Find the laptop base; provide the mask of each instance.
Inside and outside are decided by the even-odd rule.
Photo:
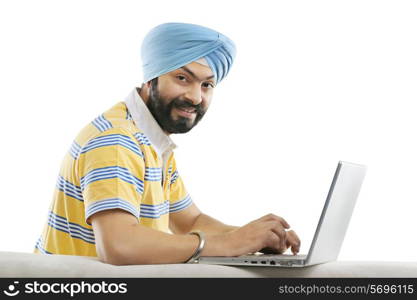
[[[306,255],[263,255],[255,254],[253,255],[247,255],[235,257],[202,257],[199,259],[199,263],[207,264],[228,265],[241,266],[259,266],[282,267],[304,267],[306,260]]]

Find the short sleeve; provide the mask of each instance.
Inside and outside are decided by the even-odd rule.
[[[145,170],[143,154],[137,141],[128,131],[120,128],[112,128],[89,140],[82,148],[79,159],[78,170],[85,209],[85,219],[87,223],[91,225],[89,218],[94,214],[101,211],[113,209],[121,209],[130,213],[139,219],[140,213],[140,205],[142,198],[144,187],[144,170]]]
[[[171,213],[178,212],[187,208],[192,204],[192,200],[186,189],[183,181],[178,172],[178,171],[174,157],[172,161],[169,172],[170,176],[170,199],[169,197],[170,207],[169,212]]]

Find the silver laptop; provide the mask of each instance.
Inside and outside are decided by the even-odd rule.
[[[282,255],[258,253],[235,257],[201,257],[197,263],[209,264],[232,265],[257,266],[286,267],[303,267],[327,262],[336,260],[340,251],[348,226],[366,171],[367,166],[340,161],[335,172],[315,233],[308,254],[302,255],[282,254]]]

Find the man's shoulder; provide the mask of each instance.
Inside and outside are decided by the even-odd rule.
[[[124,135],[131,138],[137,135],[141,134],[140,130],[136,127],[130,115],[124,102],[118,102],[118,103],[95,118],[90,122],[82,128],[75,139],[77,143],[81,148],[93,139],[109,135],[113,135],[117,134]]]

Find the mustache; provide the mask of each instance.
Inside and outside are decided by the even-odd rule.
[[[191,108],[195,109],[196,113],[202,115],[206,112],[204,110],[201,105],[201,104],[194,105],[190,103],[187,101],[182,100],[178,98],[177,98],[172,101],[171,105],[179,108],[183,108],[187,109]]]

